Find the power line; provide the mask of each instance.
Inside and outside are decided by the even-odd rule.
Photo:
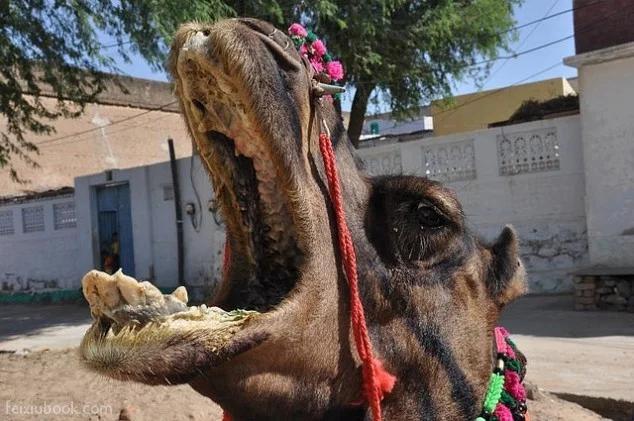
[[[548,14],[552,8],[545,14],[547,15],[543,17],[512,28],[498,33],[500,35],[518,30],[532,25],[537,24],[550,19],[572,12],[583,9],[587,7],[596,5],[607,0],[597,0],[597,1],[568,9],[549,15]]]
[[[461,108],[483,99],[502,92],[507,90],[513,87],[528,81],[533,78],[545,73],[555,68],[563,65],[563,62],[559,61],[548,67],[530,75],[507,86],[493,90],[483,95],[477,97],[469,101],[467,101],[455,107],[440,111],[440,112],[435,114],[434,117],[448,112],[452,113],[448,115],[451,115]]]
[[[494,59],[486,60],[472,64],[468,67],[472,67],[493,62],[498,60],[505,59],[507,60],[514,59],[520,56],[532,53],[539,50],[546,48],[573,38],[577,35],[596,28],[596,26],[605,22],[621,13],[621,11],[617,9],[615,12],[594,21],[580,28],[576,28],[572,34],[523,51],[514,54],[509,56],[500,56]],[[628,14],[629,17],[632,14]]]
[[[539,27],[552,10],[556,7],[560,0],[555,0],[550,7],[545,13],[542,19],[538,20],[536,25],[532,28],[528,34],[523,38],[518,47],[519,50],[525,45],[528,40]],[[497,74],[506,66],[510,59],[506,59],[495,71],[488,75],[488,76],[482,85],[484,88],[494,77]]]
[[[101,129],[105,127],[109,127],[126,122],[150,113],[156,111],[160,111],[168,107],[177,103],[176,100],[160,106],[156,108],[146,110],[146,111],[106,124],[105,125],[77,132],[66,135],[51,139],[48,139],[44,141],[39,143],[38,146],[53,143],[62,140],[101,130]]]
[[[159,116],[154,118],[142,121],[135,124],[119,128],[108,132],[109,136],[120,133],[137,128],[141,126],[148,125],[164,118],[164,116]],[[43,144],[36,145],[40,148],[48,148],[75,143],[91,139],[89,138],[80,137],[83,135],[78,135],[68,140],[47,144],[41,145]]]
[[[145,111],[141,113],[118,120],[105,125],[43,141],[38,146],[45,145],[69,138],[78,136],[100,130],[104,127],[108,127],[128,121],[137,118],[154,111],[159,111],[171,105],[177,103],[177,101],[173,101],[159,107]],[[546,48],[575,37],[574,33],[570,35],[515,54],[511,56],[504,56],[472,64],[467,67],[472,67],[503,59],[508,60]],[[606,0],[597,0],[596,2],[590,3],[553,14],[545,16],[541,18],[510,29],[505,32],[508,32],[539,23],[563,14],[597,4]],[[574,31],[578,34],[587,31],[597,24],[610,18],[620,12],[618,11],[613,14],[609,15],[598,21],[593,22],[580,30]],[[537,76],[562,64],[560,61],[559,63],[506,87],[509,88]],[[103,48],[109,48],[130,43],[132,40],[121,43],[103,46]],[[354,84],[377,84],[385,81],[362,81]],[[499,92],[499,89],[479,98],[480,99]],[[439,114],[450,111],[454,111],[461,107],[457,107],[450,110],[443,111]],[[471,102],[467,102],[460,105],[463,106]],[[553,6],[548,10],[552,10]]]
[[[108,49],[116,47],[119,47],[133,43],[133,41],[131,40],[126,40],[128,41],[124,41],[116,43],[111,44],[103,45],[100,46],[101,49]]]
[[[602,23],[616,16],[622,11],[616,10],[615,12],[593,22],[581,28],[575,29],[574,33],[564,37],[537,46],[508,56],[499,56],[495,58],[476,62],[466,66],[465,68],[475,67],[495,62],[501,60],[506,60],[515,59],[521,56],[529,54],[574,38],[578,34],[584,33],[592,29],[597,25]],[[358,81],[353,83],[353,85],[375,85],[379,83],[388,82],[384,80],[377,80],[373,81]],[[591,3],[571,9],[568,9],[566,12],[577,10],[606,1],[604,0],[598,0],[597,2]],[[545,20],[546,19],[542,18],[528,23],[516,28],[520,28]],[[559,11],[556,15],[564,13]]]

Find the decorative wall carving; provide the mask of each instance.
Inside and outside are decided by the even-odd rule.
[[[367,173],[372,176],[392,174],[402,174],[402,162],[400,149],[395,149],[373,154],[366,154],[361,157],[365,164]]]
[[[473,139],[464,141],[451,143],[433,144],[422,146],[422,164],[424,173],[428,178],[444,182],[467,180],[476,179],[476,173],[474,143]]]
[[[497,136],[497,143],[499,174],[503,176],[528,173],[559,170],[560,166],[560,151],[556,127],[551,128],[541,129],[529,131],[513,133],[507,133]]]

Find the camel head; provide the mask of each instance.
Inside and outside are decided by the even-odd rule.
[[[474,419],[479,413],[495,357],[492,334],[502,308],[525,291],[524,270],[518,256],[518,239],[512,228],[506,227],[494,243],[485,243],[468,229],[460,203],[452,192],[437,182],[415,176],[366,177],[354,157],[340,118],[331,102],[317,97],[315,75],[285,33],[264,22],[251,19],[231,19],[212,24],[185,24],[175,36],[169,63],[185,121],[213,185],[226,226],[230,253],[224,278],[210,306],[187,307],[187,293],[181,288],[166,297],[148,283],[140,283],[120,273],[113,276],[91,271],[82,282],[95,322],[81,343],[82,358],[88,367],[112,377],[154,384],[187,383],[222,406],[236,419],[364,419],[369,412],[362,401],[360,365],[351,334],[347,282],[342,270],[330,197],[318,144],[319,132],[329,127],[341,180],[346,214],[356,250],[361,294],[374,353],[397,379],[394,390],[383,400],[384,419]]]

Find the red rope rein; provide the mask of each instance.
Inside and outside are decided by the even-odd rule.
[[[319,145],[323,160],[331,198],[337,228],[338,246],[340,251],[349,289],[350,318],[357,352],[362,363],[362,393],[372,412],[374,421],[381,421],[382,417],[381,408],[381,402],[385,394],[391,393],[397,378],[386,371],[380,361],[374,357],[367,327],[364,311],[359,292],[356,259],[356,254],[350,231],[346,222],[341,189],[336,163],[336,159],[329,133],[319,133]],[[230,250],[228,240],[225,245],[224,270],[226,275],[229,262]],[[225,411],[223,415],[223,421],[232,421],[231,416]]]
[[[381,410],[381,402],[385,394],[390,393],[397,379],[385,370],[379,360],[374,358],[368,332],[364,311],[359,292],[355,250],[350,231],[346,222],[340,183],[330,136],[326,133],[320,133],[319,144],[325,168],[337,229],[338,242],[345,272],[348,281],[351,319],[353,333],[358,354],[362,362],[363,388],[363,394],[371,409],[374,421],[380,421],[382,417]]]

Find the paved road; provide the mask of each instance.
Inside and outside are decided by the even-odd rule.
[[[525,352],[529,360],[528,379],[548,391],[634,401],[634,313],[588,312],[576,312],[572,310],[572,296],[529,296],[511,305],[504,314],[502,324],[510,330],[519,347]],[[77,346],[90,323],[88,308],[80,305],[0,305],[0,351],[13,351],[69,348]]]
[[[60,349],[78,346],[84,333],[91,323],[91,319],[87,305],[74,304],[70,305],[42,305],[36,304],[26,305],[19,304],[15,305],[0,305],[0,351],[22,351],[26,349],[32,351],[47,349]]]
[[[529,360],[528,379],[540,387],[553,392],[625,400],[634,403],[634,313],[604,312],[578,312],[573,310],[573,298],[569,296],[530,296],[519,300],[508,308],[502,318],[502,324],[508,328],[521,350],[525,352]]]

